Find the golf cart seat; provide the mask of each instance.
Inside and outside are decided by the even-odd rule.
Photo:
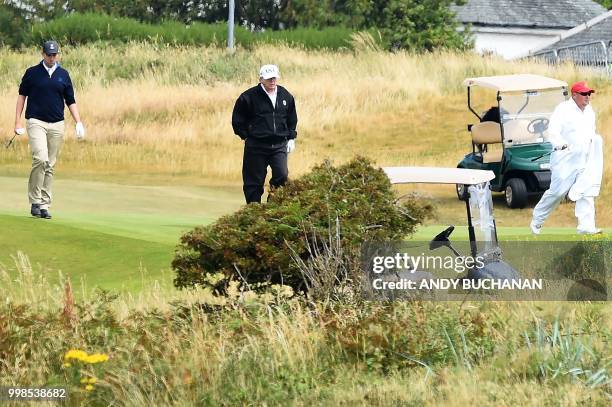
[[[523,119],[513,119],[515,120],[510,120],[504,123],[504,138],[507,144],[508,145],[512,145],[533,143],[538,142],[539,134],[529,133],[528,128],[530,121]]]
[[[492,121],[487,121],[472,125],[471,129],[471,135],[473,144],[478,146],[482,156],[482,163],[489,163],[500,162],[503,154],[503,150],[493,151],[485,151],[481,149],[483,145],[500,144],[502,140],[500,124]]]

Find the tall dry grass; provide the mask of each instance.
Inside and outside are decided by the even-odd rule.
[[[610,396],[610,308],[602,304],[576,303],[364,303],[309,304],[297,299],[268,299],[237,292],[216,301],[207,293],[166,291],[161,285],[151,285],[138,297],[84,291],[85,296],[77,300],[63,284],[49,285],[43,273],[34,271],[22,254],[15,261],[19,272],[16,280],[0,265],[0,366],[0,381],[5,385],[67,387],[70,395],[67,405],[227,405],[246,404],[269,405],[466,405],[498,405],[500,399],[509,405],[574,405],[578,404],[605,405]],[[71,348],[110,356],[108,361],[95,365],[75,362],[65,366],[64,354]],[[86,391],[80,380],[86,376],[98,379],[93,389]]]
[[[76,143],[72,126],[68,126],[67,139],[57,170],[58,175],[65,177],[83,177],[121,182],[239,184],[243,143],[233,134],[230,123],[233,104],[240,93],[257,82],[257,71],[260,64],[270,62],[279,63],[282,73],[281,84],[295,94],[299,118],[297,149],[290,157],[290,174],[300,175],[327,157],[341,163],[357,154],[369,156],[381,165],[421,165],[454,166],[470,147],[466,124],[475,120],[467,110],[463,82],[466,77],[527,72],[556,77],[569,82],[586,78],[599,90],[592,103],[599,113],[598,127],[607,142],[612,132],[612,100],[607,79],[569,65],[554,67],[527,61],[510,62],[494,57],[441,51],[427,54],[393,53],[371,50],[349,52],[311,51],[280,46],[262,46],[251,51],[239,50],[232,56],[217,48],[179,47],[134,43],[122,46],[94,45],[83,47],[64,47],[63,64],[71,73],[77,88],[77,99],[88,134],[87,143]],[[25,68],[38,62],[38,50],[21,53],[5,50],[0,66],[0,133],[9,136],[12,132],[17,85]],[[14,149],[0,151],[0,173],[26,176],[30,161],[27,143],[23,137]],[[610,168],[606,168],[602,199],[609,202],[611,187]],[[612,209],[602,205],[598,210],[602,219],[612,220]],[[610,154],[610,143],[606,142],[606,154]]]

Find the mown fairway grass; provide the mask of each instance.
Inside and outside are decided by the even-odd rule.
[[[162,270],[167,270],[172,256],[172,245],[130,238],[68,226],[66,222],[58,221],[53,224],[19,216],[0,215],[0,223],[11,233],[3,233],[0,239],[2,250],[0,261],[6,265],[9,272],[14,271],[15,265],[14,256],[21,252],[27,255],[35,270],[39,271],[46,275],[51,282],[59,282],[59,272],[79,285],[82,279],[85,287],[97,287],[119,291],[124,290],[136,292],[142,287],[143,279],[161,279]]]
[[[45,270],[52,282],[56,280],[59,271],[76,283],[83,279],[89,287],[98,286],[107,289],[122,289],[137,293],[142,287],[143,281],[170,280],[172,276],[169,270],[175,247],[181,234],[197,225],[210,223],[222,214],[232,211],[241,204],[240,191],[226,188],[129,186],[108,183],[65,180],[58,180],[55,185],[57,197],[56,211],[52,211],[53,219],[49,221],[32,218],[29,214],[29,207],[24,190],[27,179],[0,176],[0,188],[3,192],[3,198],[0,204],[0,223],[2,230],[0,237],[0,261],[13,271],[16,266],[13,257],[19,251],[27,255],[35,268]]]
[[[57,200],[51,221],[30,217],[25,188],[26,179],[13,177],[0,177],[0,188],[3,192],[3,199],[0,203],[0,223],[2,230],[0,237],[0,260],[10,272],[15,272],[15,257],[19,251],[28,257],[35,270],[44,272],[51,282],[58,282],[59,271],[78,285],[82,280],[89,289],[96,287],[138,293],[149,283],[157,281],[166,287],[170,287],[173,276],[170,266],[175,247],[182,233],[198,225],[207,224],[243,205],[240,188],[173,186],[133,186],[109,183],[58,179],[55,185]],[[464,204],[453,196],[453,188],[449,187],[435,195],[425,195],[439,207],[437,217],[419,229],[411,239],[425,243],[450,224],[457,226],[451,240],[468,240]],[[498,229],[500,240],[574,240],[582,238],[571,228],[557,227],[546,228],[540,237],[532,237],[526,226],[508,227]],[[507,211],[500,210],[503,219],[508,217]]]

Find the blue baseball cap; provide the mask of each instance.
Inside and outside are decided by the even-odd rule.
[[[49,40],[51,41],[46,41],[43,45],[43,52],[48,55],[57,54],[59,51],[59,46],[57,42],[53,40]]]

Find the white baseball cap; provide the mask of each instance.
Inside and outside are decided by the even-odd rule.
[[[268,64],[270,65],[265,65],[261,66],[259,76],[260,74],[260,78],[266,79],[275,78],[280,78],[280,75],[279,68],[275,65]]]

